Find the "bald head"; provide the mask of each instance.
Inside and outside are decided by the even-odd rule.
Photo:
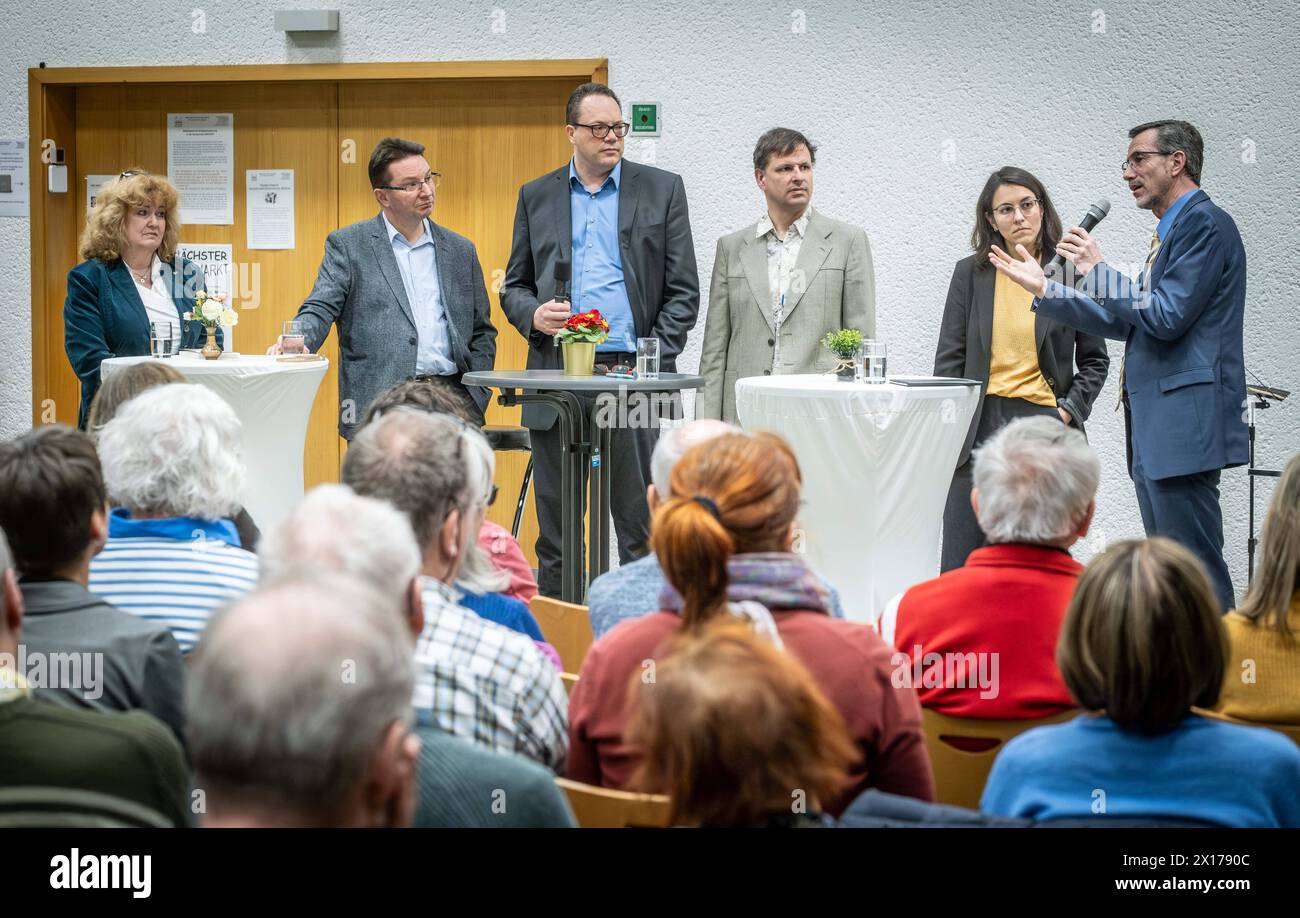
[[[669,484],[673,468],[687,451],[698,444],[725,434],[738,432],[740,428],[715,419],[699,419],[680,427],[670,428],[661,432],[652,455],[651,464],[651,479],[655,494],[652,501],[665,499],[670,490]]]
[[[413,685],[413,646],[395,602],[353,578],[316,571],[279,580],[250,594],[221,613],[204,631],[188,680],[187,703],[190,743],[199,787],[206,793],[209,821],[219,824],[338,825],[375,824],[376,809],[385,810],[392,801],[374,799],[370,774],[380,759],[399,752],[405,737]]]

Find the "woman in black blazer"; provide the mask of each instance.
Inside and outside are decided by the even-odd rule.
[[[942,571],[962,566],[970,552],[986,543],[970,502],[972,483],[971,451],[1007,422],[1021,416],[1052,415],[1081,430],[1106,377],[1109,361],[1104,340],[1045,318],[1029,308],[1032,298],[1003,279],[988,261],[992,244],[1011,252],[1021,243],[1044,264],[1052,257],[1062,233],[1062,224],[1043,185],[1030,172],[1014,167],[1003,167],[990,176],[976,204],[976,221],[970,240],[975,253],[956,263],[945,305],[935,360],[934,375],[975,379],[982,383],[982,399],[977,406],[952,480],[944,512]]]
[[[118,180],[100,191],[80,241],[79,252],[84,261],[69,272],[64,310],[66,354],[82,385],[78,424],[84,430],[90,404],[100,381],[100,362],[109,357],[149,355],[151,321],[172,321],[181,337],[181,347],[201,347],[203,332],[200,322],[184,320],[183,314],[193,310],[195,293],[204,289],[203,272],[195,263],[174,257],[180,236],[178,191],[166,178],[132,170],[122,173]]]

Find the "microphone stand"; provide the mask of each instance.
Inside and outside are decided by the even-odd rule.
[[[1281,470],[1258,468],[1255,463],[1256,427],[1256,412],[1268,409],[1271,401],[1281,402],[1287,398],[1290,393],[1286,390],[1275,389],[1264,385],[1257,375],[1251,372],[1251,376],[1255,378],[1259,385],[1248,385],[1246,402],[1248,434],[1248,464],[1247,468],[1249,500],[1248,539],[1248,582],[1253,579],[1253,565],[1258,542],[1255,533],[1256,477],[1280,478]]]

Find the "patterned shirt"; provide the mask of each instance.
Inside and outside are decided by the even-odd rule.
[[[775,346],[774,344],[773,372],[779,372],[780,362],[780,333],[795,267],[812,210],[810,206],[788,228],[783,238],[778,237],[770,216],[766,213],[758,222],[756,228],[756,238],[765,240],[767,257],[769,292],[772,302]]]
[[[183,654],[190,654],[211,615],[220,607],[243,596],[256,586],[259,562],[254,554],[242,548],[233,523],[228,520],[211,521],[181,517],[136,520],[122,507],[110,512],[109,537],[103,551],[90,562],[89,590],[115,607],[170,629]]]
[[[502,753],[522,755],[559,771],[567,755],[567,695],[555,668],[527,636],[483,619],[457,604],[455,589],[430,577],[421,577],[425,625],[416,642],[416,681],[413,703],[420,722]]]

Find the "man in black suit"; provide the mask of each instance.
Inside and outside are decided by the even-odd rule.
[[[565,130],[575,152],[570,163],[520,188],[511,253],[501,294],[502,311],[529,342],[528,369],[557,369],[562,355],[552,338],[570,314],[598,309],[610,322],[609,339],[597,349],[597,364],[634,364],[637,337],[659,338],[661,371],[671,372],[699,313],[699,284],[684,187],[680,175],[622,160],[627,127],[617,95],[605,84],[587,83],[575,89],[567,105]],[[649,461],[658,433],[657,418],[652,428],[613,430],[611,449],[611,510],[622,563],[634,560],[647,552],[648,512],[643,496],[650,481]],[[561,442],[553,408],[526,404],[521,420],[531,433],[539,524],[539,588],[544,595],[560,596]],[[572,302],[556,301],[555,263],[571,265]]]

